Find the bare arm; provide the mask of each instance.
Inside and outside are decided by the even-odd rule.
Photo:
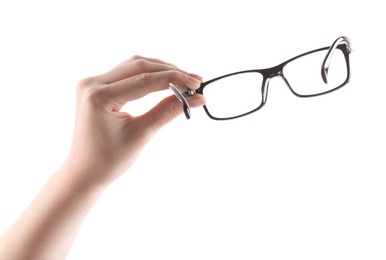
[[[151,92],[166,89],[169,82],[194,89],[198,88],[201,80],[199,76],[187,73],[173,65],[159,60],[135,56],[119,65],[107,73],[81,81],[77,89],[77,99],[76,122],[71,152],[62,167],[55,173],[51,177],[37,196],[16,222],[0,240],[0,259],[24,260],[29,259],[64,259],[67,254],[83,220],[104,190],[118,177],[130,167],[144,146],[159,129],[183,112],[182,107],[178,100],[173,96],[168,97],[148,112],[138,117],[134,117],[120,110],[125,103],[142,97]],[[206,100],[198,94],[187,98],[190,106],[195,107],[202,106]]]

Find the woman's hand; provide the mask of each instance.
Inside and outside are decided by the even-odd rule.
[[[123,105],[133,100],[138,99],[152,92],[168,89],[168,82],[194,89],[198,89],[202,79],[197,75],[188,73],[171,64],[155,59],[134,56],[106,73],[101,75],[84,79],[79,84],[77,91],[77,102],[76,123],[71,152],[66,164],[71,167],[82,168],[83,176],[73,177],[80,178],[86,184],[107,185],[130,167],[143,147],[159,129],[183,112],[182,105],[174,95],[169,96],[145,114],[135,117],[125,112],[120,111]],[[205,101],[201,94],[187,97],[190,107],[198,107],[204,105]]]
[[[169,82],[194,89],[199,87],[201,78],[196,75],[187,73],[170,64],[157,60],[135,56],[106,73],[99,76],[88,78],[80,82],[77,91],[77,99],[76,122],[72,147],[68,158],[61,169],[51,176],[47,183],[25,211],[16,222],[0,240],[0,259],[64,259],[68,252],[84,218],[107,186],[131,165],[143,147],[159,129],[183,112],[182,105],[174,95],[165,99],[145,114],[135,117],[120,111],[125,103],[142,97],[151,92],[167,89]],[[205,102],[202,95],[187,97],[189,104],[193,107],[202,106]]]

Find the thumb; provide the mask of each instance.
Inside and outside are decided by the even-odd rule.
[[[180,101],[175,97],[177,96],[173,95],[168,97],[163,100],[147,113],[143,115],[146,119],[148,127],[149,127],[155,130],[159,129],[183,113],[183,107]],[[196,94],[192,96],[187,96],[186,98],[191,108],[200,107],[205,104],[205,100],[204,95]]]

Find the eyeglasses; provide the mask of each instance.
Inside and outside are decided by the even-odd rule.
[[[293,94],[299,97],[312,97],[330,93],[342,87],[348,83],[350,79],[350,68],[349,55],[352,51],[350,40],[346,36],[341,36],[335,40],[331,46],[317,49],[299,55],[271,68],[241,71],[228,74],[203,82],[197,90],[188,90],[183,92],[180,87],[170,83],[169,86],[174,92],[183,105],[186,117],[190,119],[190,113],[189,106],[184,96],[185,95],[203,94],[206,99],[205,111],[210,118],[217,120],[225,120],[238,118],[252,113],[257,111],[263,107],[267,100],[269,83],[270,79],[279,76],[283,79]]]

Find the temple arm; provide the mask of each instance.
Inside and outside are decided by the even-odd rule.
[[[190,107],[186,99],[177,87],[177,86],[171,83],[169,83],[169,87],[174,93],[180,102],[182,103],[184,112],[187,119],[190,119],[191,115],[190,111]]]
[[[352,48],[351,43],[348,37],[344,36],[340,36],[342,37],[337,38],[334,42],[330,47],[324,60],[322,64],[322,67],[321,72],[324,83],[328,84],[327,76],[328,78],[328,71],[333,54],[338,45],[342,44],[342,43],[346,44],[347,50],[350,54],[352,52]]]

